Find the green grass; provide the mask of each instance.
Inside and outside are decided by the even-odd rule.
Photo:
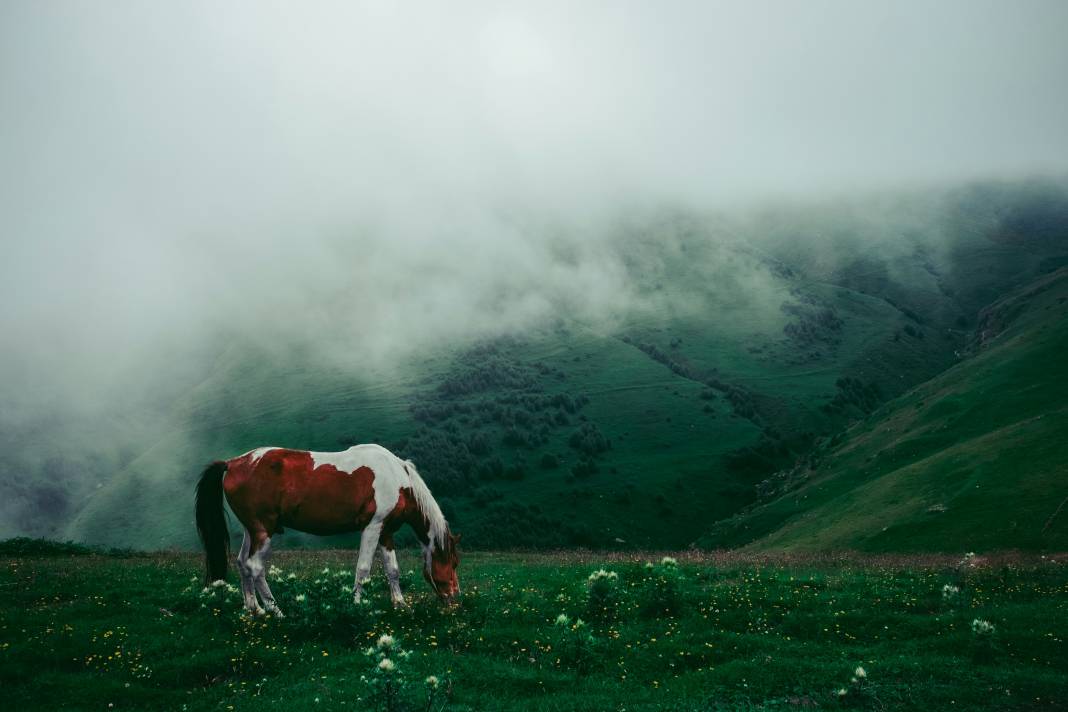
[[[678,554],[679,566],[645,566],[663,554],[600,555],[577,552],[542,554],[475,553],[465,557],[460,571],[464,595],[458,608],[441,609],[413,571],[403,577],[411,608],[391,610],[379,571],[370,588],[370,604],[355,608],[350,593],[353,551],[279,551],[271,584],[288,618],[248,619],[239,614],[239,595],[219,588],[203,594],[199,557],[169,553],[114,557],[38,547],[37,556],[0,558],[0,683],[7,709],[256,710],[384,709],[376,657],[364,654],[380,635],[390,633],[411,657],[396,659],[397,709],[425,709],[425,676],[436,675],[444,682],[434,706],[454,710],[722,710],[831,708],[996,710],[1059,708],[1068,694],[1068,559],[995,555],[962,565],[956,557],[765,556],[746,554]],[[619,574],[591,608],[587,577],[602,566]],[[970,628],[976,617],[996,626],[992,637],[977,636]],[[418,561],[412,552],[401,552],[402,572]],[[849,682],[859,665],[868,673],[862,685]],[[961,589],[952,601],[943,600],[943,585]]]

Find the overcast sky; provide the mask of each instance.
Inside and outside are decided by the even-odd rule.
[[[373,334],[391,330],[434,333],[466,325],[540,318],[559,306],[558,295],[595,313],[627,286],[599,251],[599,225],[622,206],[666,202],[719,207],[780,196],[804,196],[1068,171],[1068,3],[1023,1],[517,3],[5,1],[0,6],[0,295],[4,338],[0,382],[75,361],[115,365],[143,344],[196,333],[201,326],[263,329],[267,319]],[[564,234],[579,257],[556,261]],[[351,300],[347,321],[337,320],[338,295]],[[514,297],[498,302],[504,274]]]

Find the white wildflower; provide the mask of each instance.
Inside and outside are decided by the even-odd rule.
[[[956,598],[960,591],[959,587],[949,584],[945,584],[942,589],[942,596],[944,600],[948,601]]]
[[[576,619],[574,627],[576,630],[581,628],[585,626],[586,625],[584,621],[580,618]]]
[[[287,575],[286,579],[289,580],[294,580],[297,578],[296,574],[291,572]]]
[[[432,675],[426,678],[425,681],[426,685],[432,689],[437,689],[439,685],[439,680],[436,676]]]
[[[597,570],[589,576],[588,580],[591,584],[603,579],[614,580],[618,578],[617,572],[612,571],[608,571],[604,569]]]
[[[211,583],[211,588],[221,588],[227,585],[225,581],[221,579],[217,579]]]
[[[677,561],[674,557],[666,556],[661,559],[660,565],[666,567],[677,567]]]
[[[854,675],[858,678],[862,679],[866,678],[866,671],[862,666],[858,666],[854,671]]]
[[[393,662],[388,658],[384,658],[378,663],[378,668],[384,672],[388,673],[395,671],[395,666]]]
[[[306,594],[301,593],[295,596],[295,600],[299,603],[303,603],[306,599]]]
[[[330,571],[329,567],[325,567],[322,571],[321,573],[324,575],[327,575],[331,572]]]
[[[972,622],[971,626],[973,633],[980,636],[991,635],[995,630],[995,626],[988,621],[976,618]]]
[[[570,618],[566,614],[562,613],[557,616],[555,621],[555,625],[560,626],[566,626],[570,624]]]
[[[364,655],[370,657],[374,655],[376,651],[374,647],[369,647],[364,650]]]
[[[848,693],[846,689],[844,688],[840,688],[837,693],[839,697],[843,697],[847,695]]]
[[[378,649],[389,649],[393,647],[395,641],[392,635],[384,634],[378,638],[376,645]]]

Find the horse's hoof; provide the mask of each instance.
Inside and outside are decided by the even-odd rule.
[[[274,617],[279,619],[283,619],[286,617],[280,609],[276,607],[267,611]]]

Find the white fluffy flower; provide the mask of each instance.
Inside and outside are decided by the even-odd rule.
[[[395,642],[394,638],[388,634],[383,634],[377,639],[376,646],[380,649],[388,649],[392,648]]]
[[[837,692],[837,693],[839,697],[843,697],[847,695],[848,693],[846,689],[844,688],[840,688]]]
[[[608,571],[604,569],[597,570],[589,576],[588,581],[591,583],[604,579],[610,580],[614,580],[618,578],[617,572],[612,571]]]
[[[427,677],[425,681],[426,685],[432,689],[437,689],[439,685],[439,680],[436,676],[432,675]]]
[[[557,616],[555,621],[555,625],[560,626],[566,626],[570,624],[570,618],[566,614],[562,613]]]
[[[395,670],[395,666],[393,662],[388,658],[384,658],[378,663],[378,668],[384,672],[392,672]]]
[[[660,565],[667,567],[677,567],[677,561],[674,557],[666,556],[661,559]]]
[[[973,620],[971,626],[973,633],[980,636],[992,634],[995,630],[995,626],[987,621],[978,618]]]
[[[866,678],[866,671],[862,666],[858,666],[854,671],[854,675],[858,678],[862,679]]]
[[[302,593],[295,596],[295,600],[300,603],[304,602],[306,599],[306,595]]]

